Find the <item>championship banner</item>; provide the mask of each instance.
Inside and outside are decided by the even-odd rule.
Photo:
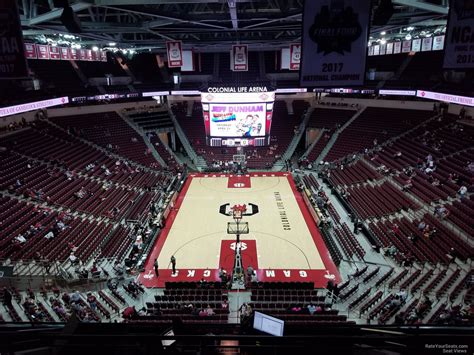
[[[421,51],[431,51],[432,45],[433,40],[432,37],[426,37],[428,38],[423,38],[422,42]]]
[[[50,59],[55,60],[60,60],[61,58],[60,48],[59,47],[51,46],[49,49],[50,55]]]
[[[66,47],[60,47],[61,57],[62,60],[70,60],[71,58],[70,48]]]
[[[298,70],[300,69],[301,51],[301,44],[291,44],[290,47],[290,62],[289,69],[292,70]]]
[[[101,51],[100,54],[100,60],[103,62],[107,62],[107,53],[105,51]]]
[[[390,42],[386,44],[386,52],[387,56],[389,54],[393,54],[393,49],[394,43],[392,42]]]
[[[36,45],[37,51],[37,55],[38,59],[50,59],[49,48],[49,46],[47,45]]]
[[[368,51],[368,55],[371,56],[375,55],[374,54],[374,46],[370,46]]]
[[[415,52],[419,52],[421,49],[421,39],[414,39],[412,42],[412,51]]]
[[[71,60],[79,60],[79,51],[75,48],[70,48],[70,54]]]
[[[100,56],[99,51],[92,50],[91,53],[91,60],[94,61],[100,60]]]
[[[433,51],[438,50],[443,50],[444,46],[445,36],[443,35],[441,36],[435,36],[433,40],[433,44],[432,49]]]
[[[380,55],[380,45],[376,45],[372,47],[374,47],[374,55]]]
[[[88,49],[85,50],[86,54],[86,60],[88,61],[92,61],[92,50]]]
[[[166,42],[168,61],[168,67],[170,68],[177,67],[181,67],[183,64],[182,41],[168,41]]]
[[[302,62],[301,62],[300,83],[301,87],[314,86],[319,87],[363,85],[365,76],[366,52],[368,37],[368,28],[370,17],[370,1],[350,0],[341,1],[319,0],[305,1],[303,20]]]
[[[394,48],[393,52],[394,54],[398,54],[401,53],[401,47],[402,43],[400,42],[394,42]]]
[[[450,5],[448,19],[448,27],[446,33],[444,57],[444,62],[443,67],[446,69],[461,69],[474,68],[474,2],[466,0],[450,0]]]
[[[231,70],[236,71],[248,71],[248,49],[247,45],[233,45],[232,47],[231,58]]]
[[[36,59],[37,57],[36,47],[35,44],[29,43],[25,43],[24,46],[25,53],[25,57],[28,59]]]
[[[386,44],[381,44],[380,47],[380,55],[385,55],[386,53]]]
[[[78,59],[82,61],[83,60],[87,60],[87,54],[85,49],[78,49],[79,58]]]
[[[21,26],[19,14],[16,0],[0,0],[0,79],[8,79],[28,76],[27,63],[26,59]]]
[[[402,48],[401,52],[404,53],[409,53],[411,50],[411,40],[406,40],[402,42]]]

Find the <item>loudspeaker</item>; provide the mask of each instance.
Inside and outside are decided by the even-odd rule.
[[[391,0],[381,0],[378,7],[377,8],[374,12],[373,18],[372,25],[381,26],[386,25],[392,16],[394,12],[394,10],[393,5]]]
[[[66,6],[68,7],[65,7],[60,18],[60,19],[62,23],[70,33],[81,33],[82,31],[79,18],[77,16],[73,10],[70,6]]]

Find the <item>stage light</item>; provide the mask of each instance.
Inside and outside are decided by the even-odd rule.
[[[382,31],[380,34],[383,36],[384,35],[386,35],[386,31]]]
[[[100,49],[96,46],[93,46],[92,49],[93,51],[97,51]]]
[[[414,30],[414,27],[410,26],[411,27],[407,27],[407,31],[411,31]]]
[[[411,40],[412,38],[413,37],[409,34],[408,33],[405,37],[406,40]]]
[[[111,42],[107,44],[112,47],[117,45],[116,44],[115,42]]]

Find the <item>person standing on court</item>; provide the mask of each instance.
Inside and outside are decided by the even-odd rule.
[[[172,274],[175,274],[176,272],[176,259],[173,254],[171,257],[172,270]]]
[[[159,276],[158,263],[158,262],[157,258],[156,258],[153,265],[154,266],[154,270],[157,277]]]

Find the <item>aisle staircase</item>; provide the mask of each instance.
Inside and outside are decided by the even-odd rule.
[[[316,165],[320,163],[325,157],[329,152],[337,140],[339,136],[339,134],[347,128],[353,122],[365,111],[366,107],[362,107],[360,110],[355,113],[353,117],[349,120],[332,135],[326,146],[322,151],[320,155],[316,158],[315,163]]]

